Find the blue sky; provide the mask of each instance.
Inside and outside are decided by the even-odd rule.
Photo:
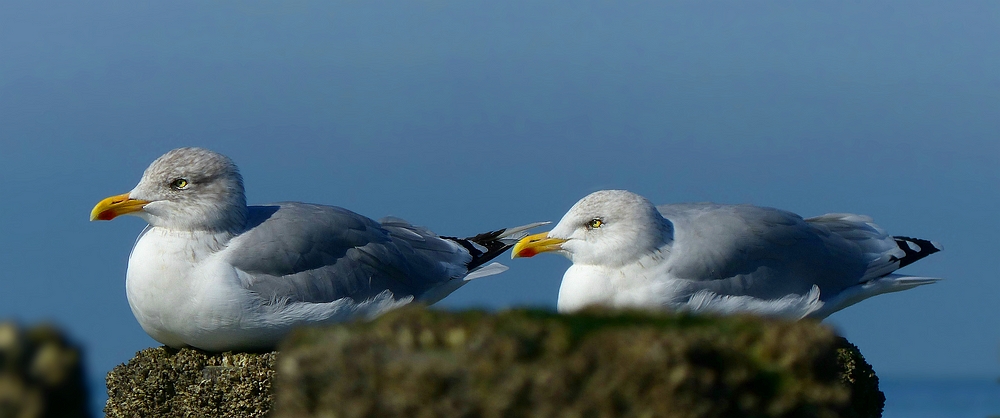
[[[124,275],[129,249],[144,223],[133,217],[106,223],[87,223],[90,208],[103,197],[129,191],[151,160],[177,146],[203,146],[231,156],[242,169],[250,203],[292,200],[338,205],[372,217],[395,215],[448,235],[464,235],[541,220],[557,220],[577,199],[597,189],[625,188],[660,202],[710,201],[774,206],[811,216],[833,211],[868,214],[891,233],[939,240],[946,250],[901,272],[947,278],[943,283],[873,298],[832,316],[827,322],[857,344],[882,377],[988,377],[1000,375],[1000,283],[996,260],[1000,173],[1000,4],[993,2],[768,2],[657,2],[545,1],[281,2],[34,2],[6,1],[0,20],[0,204],[0,318],[56,321],[87,346],[90,371],[99,376],[140,349],[156,345],[135,323],[124,296]],[[448,308],[530,306],[553,307],[567,259],[545,256],[507,261],[510,272],[471,283],[440,303]]]

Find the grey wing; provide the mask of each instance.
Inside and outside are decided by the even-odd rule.
[[[670,271],[671,276],[694,281],[695,290],[706,290],[722,295],[751,296],[764,299],[780,298],[792,294],[805,295],[815,286],[819,287],[822,300],[860,282],[875,255],[866,253],[862,246],[821,225],[816,225],[793,213],[776,209],[745,205],[683,204],[658,206],[661,214],[673,224],[674,232]]]
[[[359,301],[372,298],[387,290],[396,298],[419,295],[441,283],[452,279],[454,274],[464,274],[461,263],[463,254],[457,244],[450,245],[435,236],[420,235],[423,230],[406,231],[398,225],[383,225],[371,219],[342,208],[298,203],[282,203],[271,206],[251,206],[251,228],[232,241],[229,248],[229,262],[238,270],[246,288],[266,300],[288,302],[329,302],[346,297]],[[420,249],[435,246],[450,250],[437,253]]]

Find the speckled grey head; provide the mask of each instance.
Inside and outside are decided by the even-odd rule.
[[[548,236],[568,240],[560,246],[575,264],[588,264],[612,266],[629,262],[652,252],[665,243],[665,232],[669,230],[669,225],[649,200],[637,194],[623,190],[603,190],[591,194],[578,201],[564,216]]]
[[[246,221],[247,209],[242,178],[237,167],[227,156],[201,148],[179,148],[168,152],[154,161],[145,171],[139,183],[129,194],[129,198],[150,201],[136,215],[144,219],[152,225],[181,230],[232,230],[242,228]]]

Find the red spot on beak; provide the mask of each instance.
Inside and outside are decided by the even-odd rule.
[[[520,257],[529,258],[534,256],[538,254],[538,252],[533,248],[524,248],[518,252],[518,256]]]
[[[101,212],[102,213],[98,214],[97,219],[100,220],[108,221],[113,219],[117,216],[116,215],[113,211],[109,210]]]
[[[132,213],[140,210],[150,202],[143,200],[131,199],[128,194],[124,194],[109,197],[101,201],[91,210],[90,220],[111,220],[121,215]]]

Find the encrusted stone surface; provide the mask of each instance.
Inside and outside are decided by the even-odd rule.
[[[274,372],[275,353],[210,353],[189,349],[174,350],[165,347],[142,350],[127,363],[116,367],[108,374],[107,381],[109,398],[104,408],[107,417],[264,417],[272,405],[271,388]]]
[[[519,310],[493,314],[481,312],[444,312],[414,307],[394,311],[374,321],[296,331],[283,345],[281,353],[206,353],[195,350],[147,349],[108,374],[109,399],[105,412],[112,417],[264,416],[283,417],[828,417],[879,418],[884,402],[875,374],[855,347],[819,323],[775,321],[749,317],[722,317],[593,311],[567,317],[539,311]]]
[[[411,308],[393,312],[375,321],[299,331],[285,343],[278,364],[275,417],[402,417],[879,417],[883,399],[871,369],[860,355],[854,355],[829,328],[812,321],[790,322],[744,317],[706,317],[685,315],[591,312],[566,317],[537,311],[512,311],[494,315],[478,312],[450,313]]]
[[[867,363],[857,347],[842,337],[838,337],[837,346],[838,363],[841,368],[841,377],[843,382],[851,388],[852,413],[845,416],[860,418],[881,418],[886,398],[879,388],[879,380],[871,365]]]

